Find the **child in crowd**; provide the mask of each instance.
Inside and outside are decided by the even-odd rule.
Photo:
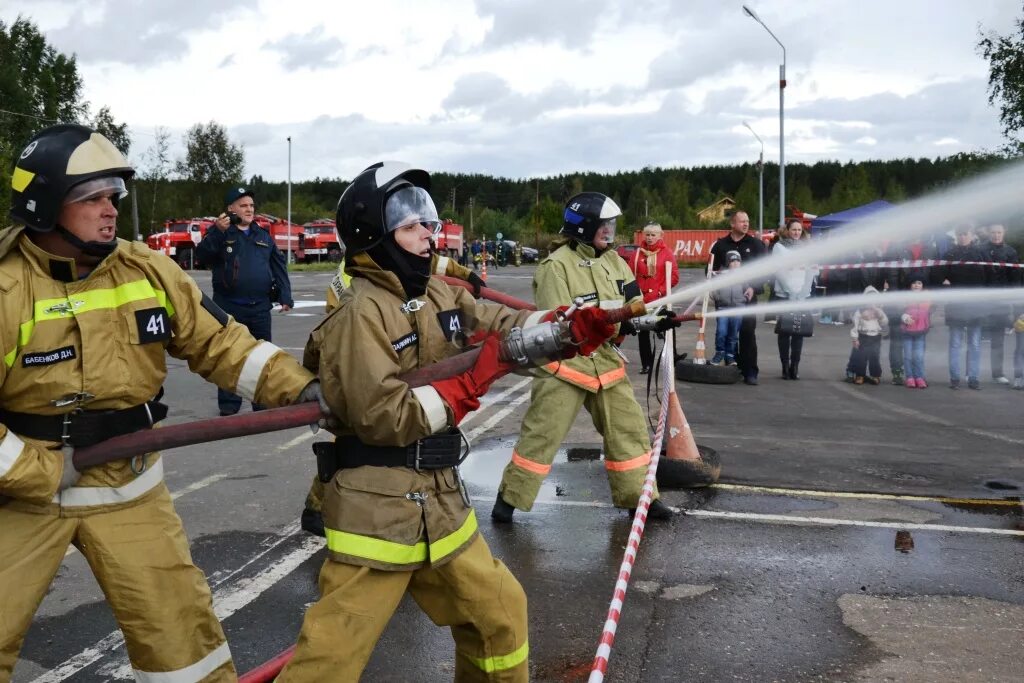
[[[857,310],[853,317],[851,333],[853,340],[853,367],[855,376],[854,384],[864,384],[866,377],[869,384],[880,385],[882,371],[880,361],[881,340],[885,328],[888,324],[888,318],[880,307],[872,305],[866,305]],[[877,294],[878,290],[871,285],[864,289],[865,294]]]
[[[742,316],[723,316],[717,318],[715,342],[715,354],[711,362],[715,364],[735,365],[740,327]],[[713,298],[718,311],[744,306],[747,302],[744,292],[746,284],[738,283],[731,286],[723,288],[713,293]],[[742,257],[738,251],[729,251],[726,255],[727,268],[731,270],[739,268],[742,264]]]
[[[906,376],[904,384],[908,388],[927,388],[927,383],[924,376],[924,368],[927,332],[930,328],[930,302],[918,302],[907,305],[901,317],[901,329],[903,333],[903,354]],[[923,279],[915,276],[910,283],[910,291],[922,291],[924,287]]]
[[[1015,377],[1013,387],[1018,390],[1024,390],[1024,313],[1020,313],[1016,319],[1013,328],[1015,335],[1014,372]]]

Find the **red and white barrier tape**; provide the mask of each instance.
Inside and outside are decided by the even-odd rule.
[[[643,534],[656,480],[656,473],[660,457],[667,418],[670,391],[674,382],[671,365],[674,354],[670,331],[666,334],[661,356],[664,385],[661,396],[661,408],[651,454],[651,458],[637,507],[632,526],[604,626],[590,674],[589,683],[601,683],[607,670],[609,659],[632,570]]]
[[[984,261],[961,261],[937,259],[920,259],[916,260],[897,260],[870,262],[834,264],[815,266],[821,270],[842,270],[866,268],[916,268],[954,265],[974,265],[1009,268],[1024,268],[1024,264],[1020,263]]]

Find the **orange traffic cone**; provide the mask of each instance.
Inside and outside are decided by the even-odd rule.
[[[481,271],[481,279],[486,282],[487,279],[487,263],[486,252],[484,252],[482,260]]]
[[[666,430],[664,437],[666,458],[670,460],[700,460],[700,454],[689,425],[684,415],[676,391],[670,391]]]
[[[666,429],[663,440],[662,459],[659,464],[657,472],[657,481],[660,488],[667,489],[690,488],[707,486],[718,481],[721,470],[720,458],[715,450],[696,444],[692,432],[683,412],[676,391],[670,391]]]

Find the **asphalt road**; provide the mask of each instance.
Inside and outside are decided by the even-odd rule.
[[[852,386],[839,381],[849,349],[848,327],[820,326],[805,347],[800,382],[781,381],[771,327],[759,323],[760,386],[678,384],[679,395],[698,442],[719,451],[723,464],[720,486],[697,491],[665,491],[664,500],[687,511],[670,523],[647,525],[612,653],[608,681],[738,680],[743,681],[1024,680],[1024,554],[1021,491],[1024,486],[1024,393],[986,382],[981,392],[948,390],[944,381],[946,332],[940,326],[928,336],[931,389],[913,391],[894,386]],[[478,507],[483,535],[524,585],[530,601],[531,679],[539,681],[585,681],[601,632],[630,527],[626,514],[610,507],[597,436],[585,414],[578,419],[535,507],[508,528],[492,526],[488,513],[528,402],[529,380],[513,376],[500,380],[465,426],[476,446],[464,472]],[[190,538],[196,562],[207,572],[238,668],[246,671],[294,642],[305,608],[316,599],[315,579],[323,558],[322,543],[298,531],[297,520],[314,465],[308,428],[167,452],[166,477]],[[37,615],[15,672],[14,681],[107,681],[132,677],[116,625],[82,556],[71,551]],[[453,641],[406,599],[376,649],[364,681],[447,681],[453,677]],[[298,356],[321,311],[328,274],[299,274],[292,279],[300,309],[274,318],[275,342]],[[215,389],[172,359],[166,394],[175,423],[216,415]],[[532,268],[491,270],[491,285],[529,300]],[[625,344],[637,397],[656,420],[658,408],[638,370],[635,339]],[[696,325],[681,329],[679,349],[692,351]],[[913,547],[895,541],[899,531],[909,532]],[[195,279],[208,291],[209,276],[198,272]],[[684,283],[700,275],[684,271]]]

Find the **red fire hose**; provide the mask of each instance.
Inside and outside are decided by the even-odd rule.
[[[295,653],[296,646],[292,645],[291,647],[254,669],[246,673],[239,678],[239,683],[268,683],[276,678]]]
[[[488,287],[480,287],[480,297],[506,306],[518,310],[537,310],[535,305],[499,291]],[[451,286],[458,286],[473,291],[473,285],[464,280],[444,275],[435,275],[434,277],[443,281]]]
[[[102,463],[152,452],[201,443],[275,431],[316,423],[323,416],[316,403],[304,403],[286,407],[186,423],[155,429],[146,430],[112,438],[96,444],[74,450],[74,464],[79,470]],[[410,387],[424,386],[440,379],[452,377],[468,370],[473,366],[480,352],[480,348],[472,348],[460,354],[399,376]],[[609,311],[609,321],[615,324],[644,313],[642,304]]]

